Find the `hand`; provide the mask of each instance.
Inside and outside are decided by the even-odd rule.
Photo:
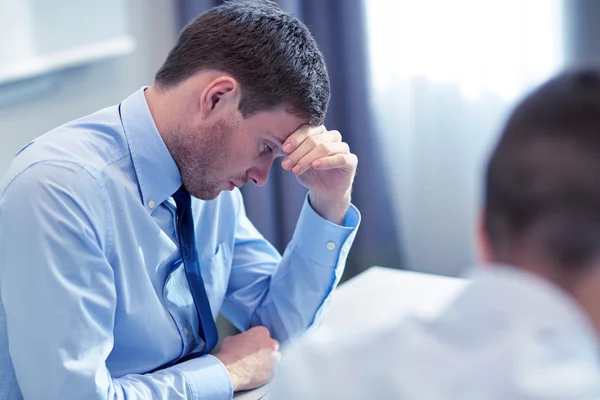
[[[325,218],[340,225],[348,209],[351,198],[351,189],[358,162],[357,156],[350,152],[349,146],[342,139],[341,134],[337,131],[328,131],[324,126],[312,127],[304,125],[289,136],[283,144],[283,150],[287,155],[282,162],[282,168],[290,170],[295,174],[302,185],[309,189],[309,198],[315,211]]]
[[[220,350],[215,356],[225,365],[229,372],[233,383],[234,391],[254,389],[268,382],[274,375],[276,366],[280,358],[279,347],[279,343],[270,337],[269,330],[262,326],[254,327],[243,333],[225,338],[221,344]]]

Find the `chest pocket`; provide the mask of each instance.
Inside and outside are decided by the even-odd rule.
[[[220,310],[223,299],[226,293],[232,266],[232,250],[227,242],[221,242],[215,249],[214,254],[203,256],[200,261],[201,269],[204,282],[213,315],[216,316]]]

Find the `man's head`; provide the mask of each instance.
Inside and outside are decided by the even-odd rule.
[[[162,99],[149,101],[153,115],[162,113],[160,130],[181,171],[184,185],[192,195],[205,199],[213,198],[231,182],[239,186],[248,180],[260,185],[266,182],[274,157],[280,153],[279,145],[295,130],[303,124],[318,125],[323,123],[330,95],[329,81],[323,57],[307,28],[297,19],[279,9],[274,3],[267,1],[237,1],[218,6],[199,16],[183,29],[175,46],[157,74],[151,91],[152,96]]]
[[[483,229],[491,260],[517,266],[545,276],[578,297],[590,292],[591,285],[599,285],[600,255],[600,70],[587,69],[564,73],[546,83],[530,94],[516,107],[505,126],[487,167]],[[595,312],[600,326],[600,286],[595,286]]]

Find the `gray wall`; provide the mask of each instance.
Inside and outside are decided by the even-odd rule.
[[[177,35],[173,2],[161,0],[129,0],[129,19],[132,34],[135,38],[137,46],[133,53],[111,60],[104,61],[57,74],[60,78],[51,90],[44,90],[10,104],[0,107],[0,176],[5,172],[14,153],[30,140],[63,123],[110,105],[118,103],[132,92],[144,85],[152,83],[154,74],[161,64],[175,41]]]
[[[565,54],[568,64],[577,65],[600,62],[600,1],[594,0],[564,0],[565,20]]]

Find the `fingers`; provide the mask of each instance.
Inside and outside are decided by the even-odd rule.
[[[280,346],[279,342],[271,337],[269,330],[263,326],[258,326],[250,328],[246,331],[239,334],[225,338],[222,343],[227,345],[221,347],[220,351],[214,355],[225,365],[230,374],[235,391],[252,389],[261,386],[273,378],[275,373],[276,367],[281,357],[279,350]]]
[[[349,153],[351,154],[337,154],[330,156],[321,158],[313,161],[311,167],[317,170],[340,169],[347,169],[351,170],[356,168],[358,163],[358,159],[355,154]]]
[[[286,141],[283,147],[289,151],[284,150],[287,154],[286,158],[281,162],[284,169],[291,169],[296,165],[298,161],[317,146],[324,143],[341,142],[341,134],[337,131],[328,131],[324,130],[316,132],[318,131],[303,131],[301,135],[292,134]],[[289,145],[291,147],[285,147]]]
[[[241,335],[246,334],[252,335],[252,339],[256,344],[263,343],[260,347],[266,348],[274,352],[279,351],[280,346],[279,342],[271,337],[270,332],[267,327],[261,326],[256,326],[251,328]]]
[[[349,154],[350,152],[349,146],[344,142],[338,142],[334,143],[323,143],[318,145],[311,151],[299,160],[292,170],[295,174],[300,175],[313,166],[313,164],[319,165],[318,161],[323,158],[331,156]]]
[[[270,337],[270,331],[266,327],[261,325],[257,325],[248,329],[245,333],[249,333],[250,332],[261,335],[265,335]]]
[[[289,154],[296,150],[308,137],[316,135],[325,132],[327,132],[326,128],[322,125],[316,127],[307,125],[303,125],[294,132],[285,140],[283,144],[282,149],[286,154]]]
[[[291,170],[297,174],[301,174],[311,167],[312,162],[320,158],[339,153],[349,153],[349,147],[346,143],[342,142],[341,134],[337,131],[329,131],[317,128],[308,129],[300,129],[289,137],[284,145],[284,149],[288,150],[288,155],[282,162],[282,167],[287,170]]]

